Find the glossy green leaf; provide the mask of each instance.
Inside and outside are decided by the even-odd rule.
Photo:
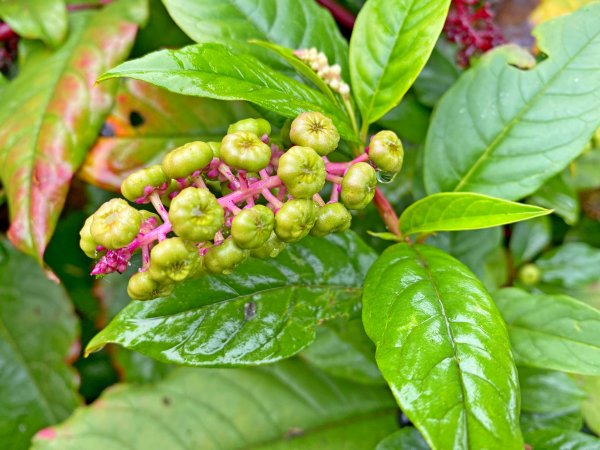
[[[578,220],[580,213],[580,206],[579,199],[575,190],[566,180],[567,176],[564,172],[557,175],[549,180],[531,196],[530,201],[535,204],[552,209],[554,213],[563,218],[566,223],[573,226]]]
[[[221,450],[247,448],[269,450],[279,449],[294,450],[332,450],[336,449],[359,450],[374,448],[377,442],[396,429],[394,403],[387,389],[362,386],[334,379],[297,361],[286,361],[278,364],[246,369],[180,369],[170,374],[165,380],[146,387],[118,386],[104,394],[96,404],[79,410],[71,419],[57,427],[45,430],[36,437],[32,450],[137,450],[189,448],[207,450]]]
[[[515,200],[535,192],[547,180],[564,169],[582,150],[600,124],[600,97],[592,94],[600,88],[600,36],[597,25],[600,20],[600,4],[593,4],[573,14],[540,25],[534,31],[538,48],[549,57],[530,70],[522,70],[511,65],[514,53],[501,48],[488,53],[470,70],[465,72],[439,103],[432,121],[425,150],[425,182],[428,193],[443,191],[470,191]]]
[[[382,440],[374,450],[428,450],[429,446],[425,442],[417,430],[412,427],[404,427]]]
[[[159,163],[168,151],[193,140],[220,141],[226,133],[229,124],[248,117],[256,117],[257,113],[247,104],[240,102],[225,102],[209,99],[179,95],[138,80],[126,79],[120,84],[113,109],[107,119],[104,128],[104,136],[100,137],[89,153],[78,174],[86,181],[102,188],[118,191],[122,181],[127,175],[143,166]],[[137,117],[140,123],[132,126],[132,117]]]
[[[77,332],[77,319],[63,288],[48,280],[40,267],[30,258],[18,252],[4,240],[0,240],[0,368],[0,441],[2,449],[23,450],[28,449],[31,436],[41,428],[64,420],[80,402],[77,392],[77,382],[75,373],[64,361],[69,357],[74,358],[78,353]]]
[[[600,434],[600,377],[582,376],[579,379],[581,387],[586,395],[582,406],[583,415],[587,426],[597,434]]]
[[[279,0],[162,0],[175,21],[191,38],[200,43],[211,42],[245,42],[252,39],[262,40],[293,49],[309,48],[314,47],[326,54],[330,64],[339,63],[347,75],[348,46],[328,11],[318,6],[315,1]],[[261,52],[259,56],[264,57],[269,53]]]
[[[496,292],[494,297],[508,327],[514,356],[518,363],[528,366],[589,375],[600,375],[600,312],[582,302],[563,295],[533,295],[516,288],[506,288]]]
[[[55,54],[39,48],[29,56],[18,77],[11,82],[11,88],[3,94],[0,110],[0,177],[7,189],[11,216],[10,239],[18,248],[41,259],[62,208],[74,172],[82,161],[88,148],[94,141],[111,104],[115,86],[110,84],[94,87],[95,80],[102,72],[126,57],[132,44],[138,27],[135,22],[143,18],[145,11],[143,4],[137,1],[124,1],[112,4],[98,12],[80,12],[72,14],[71,32],[65,44]]]
[[[109,343],[116,343],[165,362],[201,366],[240,366],[271,362],[291,356],[308,346],[315,338],[315,328],[318,323],[337,317],[356,315],[360,306],[361,284],[367,269],[374,259],[374,253],[352,232],[323,239],[305,238],[301,243],[291,246],[277,258],[263,261],[250,260],[228,276],[205,276],[178,286],[168,297],[151,301],[133,301],[103,330],[89,342],[87,351],[94,351]]]
[[[551,224],[548,217],[542,217],[518,223],[513,227],[509,246],[514,265],[518,266],[525,262],[530,261],[541,252],[544,248],[550,244],[552,236]]]
[[[550,429],[536,430],[525,434],[528,444],[535,449],[560,450],[600,450],[600,441],[597,437],[577,431],[566,430],[554,428],[548,428]]]
[[[536,261],[537,266],[540,268],[542,281],[549,283],[567,287],[574,287],[587,285],[600,279],[600,250],[584,243],[571,242],[563,245],[545,254]]]
[[[480,229],[497,226],[529,219],[549,214],[552,210],[473,193],[438,193],[426,197],[414,203],[403,212],[400,218],[400,227],[403,234],[425,233],[439,231],[454,231]]]
[[[385,251],[369,270],[364,286],[363,303],[363,322],[368,335],[377,345],[376,357],[380,370],[390,386],[402,410],[421,432],[432,448],[465,449],[486,448],[521,449],[523,445],[518,428],[519,394],[518,381],[505,326],[493,302],[479,281],[463,264],[436,248],[420,245],[397,244]]]
[[[279,73],[249,55],[234,52],[223,45],[208,43],[188,46],[178,50],[162,50],[122,64],[104,74],[99,81],[119,77],[128,77],[146,81],[176,93],[225,100],[246,100],[286,117],[293,117],[304,111],[319,111],[331,117],[343,137],[350,139],[356,139],[344,113],[323,94],[293,79]]]
[[[600,172],[597,167],[600,167],[600,139],[596,139],[595,147],[584,152],[573,164],[572,179],[572,185],[577,190],[585,190],[594,189],[600,187]]]
[[[574,379],[565,373],[525,367],[518,367],[521,396],[521,405],[522,411],[533,412],[549,412],[567,410],[577,410],[581,409],[581,404],[585,397],[584,392],[578,386]]]
[[[364,122],[368,124],[373,123],[398,104],[424,66],[432,51],[443,26],[450,2],[449,0],[432,0],[424,2],[417,0],[369,0],[361,10],[357,18],[350,42],[350,72],[353,95],[357,102]]]
[[[68,24],[67,11],[64,0],[3,0],[0,4],[0,18],[7,23],[21,36],[31,39],[40,39],[53,48],[60,45],[66,37]]]
[[[361,321],[342,318],[328,323],[317,328],[317,339],[300,354],[301,358],[329,374],[337,377],[364,384],[386,384],[378,369],[375,360],[375,347],[366,335]]]
[[[430,107],[434,107],[447,90],[455,83],[463,71],[456,62],[456,45],[448,42],[446,39],[439,39],[435,46],[427,63],[419,75],[414,84],[413,89],[418,99],[422,104]]]

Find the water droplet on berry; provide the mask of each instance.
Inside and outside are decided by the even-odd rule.
[[[392,182],[396,176],[398,172],[388,172],[380,170],[376,170],[376,176],[378,181],[385,184],[388,183]]]

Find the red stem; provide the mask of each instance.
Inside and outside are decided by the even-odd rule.
[[[16,36],[16,34],[10,27],[7,23],[0,23],[0,41],[4,41]]]
[[[399,221],[398,217],[394,211],[392,206],[378,186],[375,191],[374,202],[375,206],[387,227],[389,231],[401,238],[402,235],[399,229]]]
[[[333,0],[317,0],[322,6],[329,10],[337,22],[342,26],[347,29],[352,29],[355,22],[355,18],[353,14]]]

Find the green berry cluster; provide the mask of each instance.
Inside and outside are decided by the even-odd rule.
[[[221,142],[191,142],[169,152],[160,163],[131,173],[122,183],[121,192],[125,199],[113,199],[101,206],[85,223],[80,233],[82,249],[89,257],[99,259],[91,274],[98,275],[125,271],[133,254],[140,250],[144,264],[129,281],[128,292],[132,299],[144,300],[166,295],[176,283],[205,274],[227,274],[250,256],[261,258],[275,257],[290,243],[296,242],[309,234],[320,236],[347,230],[351,222],[350,210],[364,208],[373,200],[377,183],[377,171],[398,172],[402,166],[403,146],[393,132],[383,131],[372,137],[368,151],[349,162],[330,162],[327,156],[337,148],[340,136],[331,119],[318,112],[305,112],[296,117],[283,139],[293,144],[286,151],[278,138],[271,137],[271,125],[263,119],[246,119],[231,125]],[[136,209],[132,204],[152,204],[157,213]],[[321,196],[327,183],[331,184],[329,202]]]

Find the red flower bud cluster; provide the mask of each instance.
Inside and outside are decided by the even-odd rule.
[[[0,72],[4,73],[8,73],[8,71],[16,59],[19,37],[5,22],[0,22]]]

